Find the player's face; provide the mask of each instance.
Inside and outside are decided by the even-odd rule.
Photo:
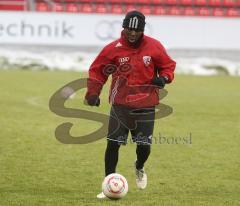
[[[142,31],[138,31],[132,30],[125,28],[124,31],[126,39],[126,40],[132,44],[136,43],[142,35],[143,33]]]

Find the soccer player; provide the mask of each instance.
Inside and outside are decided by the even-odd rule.
[[[90,67],[89,72],[89,76],[87,86],[87,92],[85,98],[88,105],[93,106],[100,106],[100,101],[99,96],[103,86],[111,74],[112,82],[110,91],[109,100],[112,105],[109,121],[107,140],[107,145],[105,153],[105,176],[116,172],[119,149],[122,144],[126,144],[129,131],[131,132],[132,139],[136,144],[136,160],[134,164],[136,176],[136,183],[138,188],[145,189],[147,185],[147,176],[144,169],[144,165],[150,154],[150,148],[154,125],[155,106],[159,103],[159,89],[164,88],[166,83],[171,83],[174,77],[174,73],[176,62],[170,58],[162,44],[157,40],[148,36],[144,35],[145,21],[145,17],[140,11],[129,11],[126,15],[123,21],[122,28],[121,37],[103,48]],[[96,198],[105,198],[105,194],[99,193]]]

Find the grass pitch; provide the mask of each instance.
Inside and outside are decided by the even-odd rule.
[[[101,200],[96,200],[96,194],[100,192],[101,183],[104,175],[103,159],[106,143],[105,138],[91,144],[79,145],[69,145],[63,144],[56,140],[54,133],[55,127],[64,122],[70,122],[75,123],[71,134],[77,136],[90,133],[100,127],[100,123],[78,119],[59,117],[48,110],[48,100],[56,90],[71,81],[86,76],[82,73],[72,72],[58,72],[0,71],[0,173],[0,206],[7,206],[63,206],[100,205],[173,206],[221,206],[225,205],[234,206],[240,205],[240,91],[240,78],[224,76],[211,77],[177,76],[174,83],[166,87],[170,94],[161,101],[173,107],[174,111],[170,116],[156,121],[154,136],[168,138],[168,142],[158,142],[152,145],[152,152],[145,167],[149,178],[147,190],[140,191],[136,188],[133,164],[135,157],[135,144],[129,144],[120,149],[120,157],[117,171],[125,176],[129,183],[129,192],[126,197],[119,201]],[[108,114],[110,107],[107,102],[108,85],[106,85],[101,96],[101,108],[91,108],[83,105],[82,101],[85,90],[79,91],[75,97],[65,105]],[[191,134],[191,141],[179,142],[173,142],[174,138],[182,138],[189,139]]]

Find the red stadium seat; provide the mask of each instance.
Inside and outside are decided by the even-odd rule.
[[[169,11],[169,14],[172,15],[181,15],[182,13],[181,8],[175,7],[171,7]]]
[[[100,3],[104,3],[108,1],[104,0],[96,0],[93,2]],[[110,2],[111,2],[111,1],[110,0]]]
[[[177,5],[178,1],[179,0],[165,0],[165,3],[171,5]]]
[[[87,3],[84,3],[80,5],[80,10],[79,8],[80,12],[87,13],[93,13],[93,9],[92,5]]]
[[[195,16],[195,14],[196,16],[195,11],[193,7],[186,7],[183,12],[184,15],[189,16]]]
[[[78,12],[79,8],[78,10],[78,5],[75,3],[70,3],[66,5],[66,11],[71,13],[75,13]]]
[[[152,10],[151,5],[147,5],[139,7],[139,9],[143,14],[147,15],[152,13]]]
[[[152,3],[155,4],[160,5],[161,4],[165,4],[166,0],[152,0]]]
[[[148,0],[137,0],[136,2],[139,4],[150,4],[152,3]]]
[[[237,1],[235,0],[223,0],[223,5],[226,6],[235,6],[236,5],[237,7]]]
[[[53,3],[52,10],[52,11],[61,12],[65,11],[64,5],[60,3],[55,3],[54,5]]]
[[[124,7],[120,4],[112,4],[111,7],[111,13],[119,14],[124,13],[123,8]]]
[[[120,3],[118,2],[122,3],[131,4],[135,4],[136,2],[137,1],[129,0],[122,0],[120,1],[117,2]]]
[[[119,4],[123,3],[118,0],[107,0],[103,2],[114,4]]]
[[[233,8],[229,8],[228,10],[227,8],[226,14],[227,16],[232,17],[239,17],[240,16],[240,12],[239,9]]]
[[[158,15],[166,15],[167,13],[167,8],[162,6],[157,6],[153,7],[153,14]]]
[[[108,13],[108,8],[106,4],[96,4],[96,12],[99,13]]]
[[[223,4],[222,1],[223,0],[209,0],[209,5],[214,6],[221,6]]]
[[[189,5],[189,6],[193,4],[193,0],[181,0],[179,1],[180,5]]]
[[[131,5],[126,5],[126,12],[128,12],[134,10],[138,10],[138,7],[134,5],[130,4]]]
[[[214,8],[213,11],[213,15],[216,16],[224,16],[224,9],[222,8]]]
[[[36,10],[42,12],[50,11],[50,7],[47,3],[43,2],[37,2],[36,5]]]
[[[199,5],[205,6],[209,3],[208,2],[207,0],[195,0],[194,3],[194,4]]]
[[[24,4],[26,1],[27,0],[1,0],[0,2],[3,1],[15,2]]]
[[[107,0],[103,2],[114,4],[120,4],[125,3],[123,1],[115,0]],[[129,2],[128,1],[128,3],[129,3]]]
[[[200,8],[198,14],[201,16],[211,16],[212,14],[211,15],[211,10],[209,8],[203,7],[205,8]]]

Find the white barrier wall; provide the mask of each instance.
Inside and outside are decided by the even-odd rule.
[[[121,25],[124,15],[79,14],[51,13],[0,12],[0,44],[32,44],[37,45],[41,44],[48,45],[90,46],[102,46],[111,41],[118,38],[121,30]],[[202,49],[240,49],[240,19],[236,18],[192,17],[177,17],[155,16],[147,16],[146,33],[160,40],[167,48]]]

